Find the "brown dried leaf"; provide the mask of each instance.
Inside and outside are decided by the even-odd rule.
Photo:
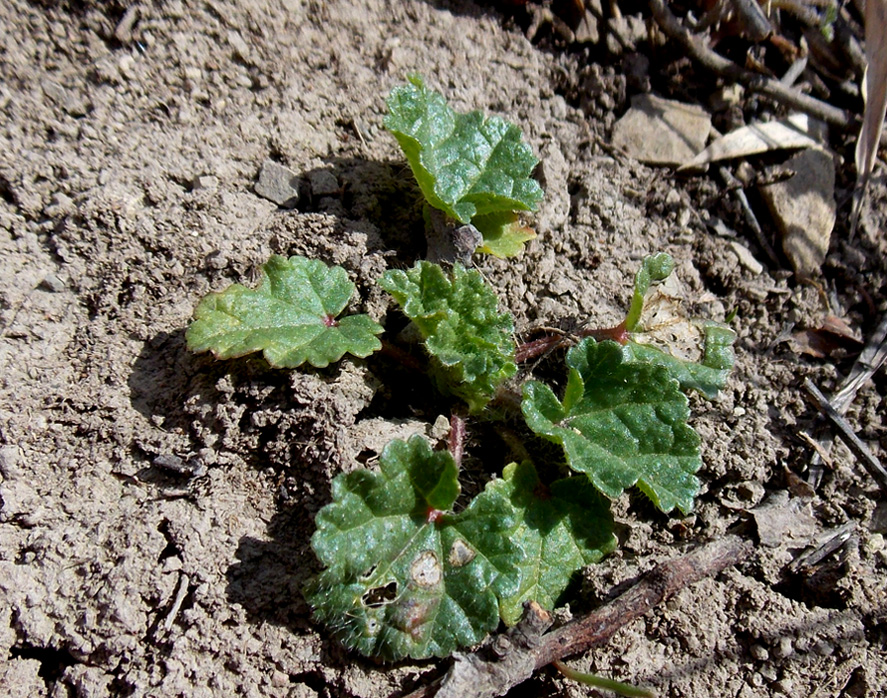
[[[818,358],[825,358],[838,356],[849,351],[859,351],[862,345],[861,341],[848,324],[840,318],[833,316],[827,316],[819,328],[803,330],[793,333],[789,341],[792,351],[809,355]]]

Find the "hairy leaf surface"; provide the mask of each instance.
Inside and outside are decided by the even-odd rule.
[[[348,353],[364,358],[382,347],[377,337],[384,329],[364,314],[337,319],[356,289],[342,267],[329,267],[322,262],[298,256],[288,258],[274,254],[264,266],[259,287],[253,290],[236,283],[220,293],[211,293],[201,300],[195,311],[195,319],[186,332],[188,348],[196,352],[210,350],[219,359],[229,359],[261,350],[272,367],[293,368],[306,362],[316,367],[324,367]]]
[[[694,474],[701,465],[698,435],[686,424],[689,414],[688,401],[677,382],[664,367],[632,360],[631,350],[611,341],[597,343],[589,337],[570,350],[566,360],[570,370],[563,401],[559,401],[549,386],[533,381],[524,385],[522,408],[530,429],[564,446],[570,468],[587,475],[598,490],[608,497],[616,499],[626,488],[636,484],[665,513],[677,506],[685,513],[691,510],[699,484]]]
[[[473,411],[481,409],[494,395],[497,387],[516,372],[514,360],[513,322],[509,313],[499,313],[497,297],[476,270],[467,270],[458,263],[454,265],[451,277],[438,265],[421,261],[409,270],[388,270],[380,280],[380,285],[394,297],[425,338],[426,347],[438,363],[435,376],[441,389],[464,399]]]
[[[520,552],[507,535],[515,524],[514,512],[500,500],[476,500],[459,515],[448,514],[459,491],[456,465],[448,452],[433,452],[424,438],[416,435],[407,442],[393,440],[381,453],[379,474],[363,470],[337,476],[333,481],[333,502],[318,512],[312,546],[326,569],[305,591],[318,619],[326,624],[347,647],[391,660],[450,655],[456,648],[477,643],[499,623],[497,595],[514,593]]]
[[[719,323],[709,322],[703,325],[704,344],[702,361],[698,362],[690,361],[671,355],[663,349],[656,346],[631,341],[625,346],[633,360],[663,366],[679,383],[682,390],[696,390],[710,399],[716,398],[719,391],[725,387],[735,359],[733,347],[737,334],[731,329]]]
[[[394,88],[387,101],[389,112],[384,123],[398,141],[428,203],[462,223],[473,222],[474,217],[535,209],[542,196],[541,187],[530,175],[538,162],[517,127],[497,117],[485,117],[479,110],[464,114],[453,112],[442,95],[426,87],[421,77],[412,74],[408,83]]]
[[[717,397],[718,391],[724,388],[734,363],[733,344],[736,338],[735,332],[725,325],[711,321],[701,322],[687,318],[682,307],[683,298],[667,288],[671,280],[659,286],[655,292],[649,293],[655,283],[666,281],[674,269],[674,260],[666,252],[645,257],[635,277],[631,307],[624,324],[631,338],[627,345],[629,359],[659,365],[667,369],[671,376],[679,381],[682,390],[696,390],[710,399]]]
[[[519,568],[519,585],[515,593],[500,599],[500,613],[506,624],[513,625],[522,617],[524,601],[534,600],[547,609],[553,609],[576,572],[586,565],[599,562],[603,556],[615,549],[616,540],[613,534],[613,521],[608,502],[595,489],[584,475],[557,480],[549,486],[541,483],[534,466],[528,462],[520,464],[512,463],[504,469],[502,478],[490,482],[478,499],[503,499],[513,510],[519,524],[510,535],[511,540],[521,548],[523,554]]]

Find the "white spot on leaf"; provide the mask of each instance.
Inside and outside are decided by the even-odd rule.
[[[453,544],[448,555],[448,562],[454,567],[461,567],[471,562],[476,556],[476,552],[472,549],[461,539],[457,539]]]
[[[437,557],[433,551],[427,550],[421,553],[413,562],[410,569],[411,577],[419,587],[429,588],[436,586],[440,583],[442,575],[441,565]]]

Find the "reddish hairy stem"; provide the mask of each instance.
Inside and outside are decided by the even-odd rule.
[[[611,328],[587,329],[581,330],[576,334],[580,337],[592,337],[597,341],[611,340],[623,345],[629,341],[630,335],[626,328],[625,321]]]
[[[515,363],[522,363],[547,353],[576,337],[582,338],[591,337],[598,341],[612,340],[624,345],[630,338],[624,322],[610,328],[583,329],[570,335],[561,335],[557,334],[547,335],[540,338],[523,344],[517,347],[515,354]]]

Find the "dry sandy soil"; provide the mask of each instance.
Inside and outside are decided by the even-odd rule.
[[[353,308],[384,320],[389,301],[372,283],[387,267],[408,265],[425,252],[413,185],[393,139],[381,128],[385,95],[410,72],[420,72],[459,109],[479,108],[516,121],[542,159],[547,198],[536,220],[540,235],[516,262],[479,261],[521,329],[587,319],[601,327],[619,321],[641,256],[661,249],[674,255],[694,312],[721,319],[736,309],[737,365],[727,390],[713,403],[694,399],[694,425],[704,439],[703,491],[694,514],[683,519],[659,515],[637,495],[616,502],[620,550],[584,575],[571,609],[579,614],[608,596],[614,587],[699,542],[736,530],[755,544],[755,554],[736,568],[684,590],[663,607],[624,628],[608,646],[571,661],[576,667],[655,687],[662,696],[887,696],[887,509],[875,483],[841,446],[815,490],[802,482],[812,452],[797,435],[813,416],[799,385],[806,376],[830,390],[853,361],[802,357],[786,340],[793,330],[818,327],[830,309],[867,337],[883,308],[885,284],[884,182],[853,245],[846,243],[845,208],[819,286],[800,283],[776,264],[754,274],[704,221],[717,210],[755,253],[759,251],[712,177],[685,180],[614,156],[606,146],[613,118],[627,106],[620,67],[590,66],[578,55],[539,48],[496,11],[466,2],[245,0],[141,2],[132,16],[123,2],[10,0],[0,7],[0,377],[0,693],[11,696],[394,696],[427,682],[441,670],[439,661],[381,666],[342,651],[312,619],[299,590],[318,568],[308,544],[316,511],[329,501],[329,478],[365,460],[380,448],[380,434],[422,431],[437,415],[396,408],[377,364],[352,359],[325,371],[271,372],[258,359],[220,362],[187,353],[183,334],[199,297],[236,281],[251,281],[270,253],[311,255],[345,267],[360,289]],[[299,173],[305,190],[297,210],[283,210],[253,192],[258,172],[269,157]],[[859,395],[847,418],[883,459],[885,380],[877,376]],[[848,542],[813,569],[792,573],[787,566],[808,546],[847,522],[855,525]],[[544,671],[511,696],[600,695]]]

